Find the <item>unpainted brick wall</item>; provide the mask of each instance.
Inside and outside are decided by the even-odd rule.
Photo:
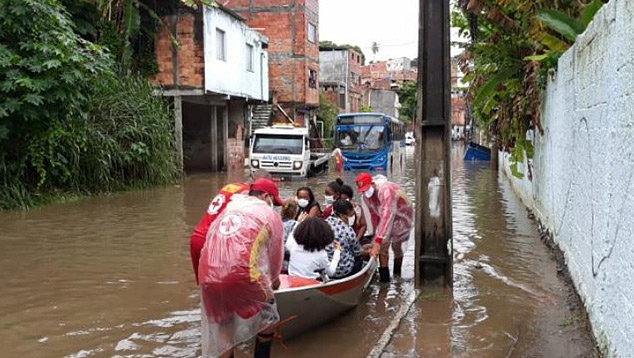
[[[319,74],[319,38],[314,43],[308,42],[307,33],[309,21],[318,27],[318,0],[232,0],[225,4],[246,19],[247,23],[251,28],[255,28],[269,38],[269,87],[279,103],[291,103],[295,106],[302,107],[317,107],[319,103],[319,88],[308,88],[308,78],[310,69],[316,70]]]
[[[163,17],[164,26],[157,32],[155,42],[155,50],[158,67],[158,73],[151,79],[152,85],[168,88],[178,87],[183,88],[204,88],[204,61],[202,27],[202,12],[195,13],[188,12],[175,15]],[[175,29],[174,35],[180,45],[175,50],[169,33]],[[176,69],[173,65],[176,60]],[[175,23],[175,27],[171,25]]]

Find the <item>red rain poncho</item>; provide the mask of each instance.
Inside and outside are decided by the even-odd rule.
[[[199,280],[197,275],[201,252],[204,246],[209,229],[211,225],[222,212],[235,194],[248,194],[249,190],[249,185],[245,183],[236,183],[226,185],[220,190],[210,203],[207,210],[196,227],[190,238],[190,253],[193,267],[196,277],[197,285]]]
[[[279,320],[272,286],[279,278],[283,260],[283,225],[280,217],[267,203],[254,197],[245,197],[232,200],[210,227],[208,236],[202,252],[198,274],[201,290],[202,312],[202,345],[203,357],[216,357],[239,343],[249,340],[262,330]]]
[[[408,240],[413,224],[413,208],[406,194],[399,185],[388,181],[382,176],[376,176],[374,180],[376,191],[375,195],[369,199],[363,195],[363,202],[369,211],[375,238],[383,239],[382,245],[396,244],[404,242]]]

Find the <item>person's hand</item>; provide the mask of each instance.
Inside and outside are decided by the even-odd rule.
[[[381,245],[375,242],[374,242],[370,251],[370,256],[376,258],[378,257],[380,253],[380,249]]]
[[[335,241],[334,244],[334,249],[337,250],[341,250],[341,244],[337,241]]]
[[[306,212],[302,212],[299,216],[297,220],[297,221],[301,223],[302,222],[306,219],[308,218],[309,214]]]

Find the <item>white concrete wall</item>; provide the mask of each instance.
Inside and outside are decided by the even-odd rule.
[[[205,91],[253,99],[269,101],[268,63],[268,53],[262,46],[269,41],[256,31],[248,28],[246,23],[232,16],[219,8],[205,6],[204,15],[204,49],[205,71]],[[216,28],[225,32],[225,41],[226,61],[218,60],[216,53]],[[247,43],[253,46],[253,71],[247,71]]]
[[[566,261],[578,291],[584,301],[600,346],[611,357],[634,357],[634,0],[611,0],[599,13],[584,35],[579,37],[576,44],[561,58],[556,76],[548,86],[543,113],[545,132],[543,136],[535,135],[534,180],[511,178],[515,188],[554,234],[554,238],[565,254]],[[508,158],[501,157],[502,169],[508,172]]]

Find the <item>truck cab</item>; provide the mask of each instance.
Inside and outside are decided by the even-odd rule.
[[[266,170],[275,176],[286,177],[307,177],[312,173],[318,169],[327,168],[328,155],[324,154],[312,153],[308,129],[294,126],[279,125],[277,126],[262,128],[255,131],[251,139],[250,152],[250,168],[251,174],[260,168]]]

